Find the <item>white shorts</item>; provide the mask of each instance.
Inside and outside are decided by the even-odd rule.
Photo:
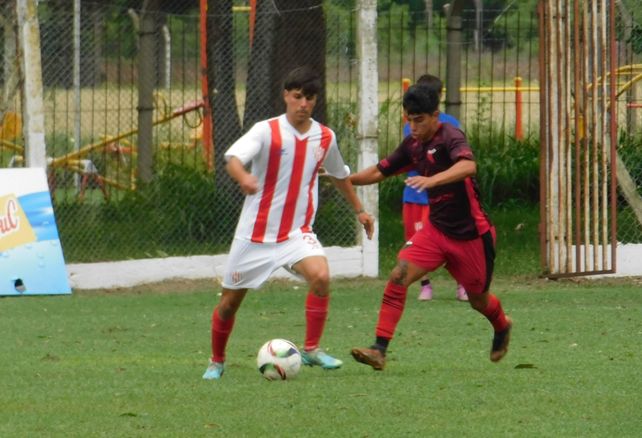
[[[223,278],[222,286],[227,289],[252,289],[260,287],[270,276],[273,272],[282,267],[292,271],[292,266],[303,259],[312,256],[325,256],[324,248],[313,233],[305,233],[279,243],[256,243],[249,241],[235,238],[232,243]]]

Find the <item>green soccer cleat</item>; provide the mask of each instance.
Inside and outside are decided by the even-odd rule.
[[[210,361],[210,362],[208,367],[203,375],[203,379],[208,380],[217,380],[221,378],[224,372],[224,363],[214,362]]]
[[[329,355],[319,348],[308,351],[302,350],[301,352],[302,364],[309,366],[319,366],[323,369],[329,370],[336,369],[340,368],[344,363],[340,360],[335,358]]]

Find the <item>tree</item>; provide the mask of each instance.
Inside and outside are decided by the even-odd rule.
[[[212,110],[215,177],[218,185],[229,184],[229,179],[225,175],[225,162],[223,158],[224,152],[238,137],[241,131],[235,96],[234,60],[232,0],[207,0],[208,11],[207,20],[207,76],[209,87],[209,97]]]
[[[319,72],[322,83],[325,83],[325,19],[322,0],[275,0],[273,1],[259,1],[255,30],[255,40],[252,47],[248,77],[248,91],[244,129],[249,129],[251,123],[283,112],[282,85],[283,79],[289,71],[298,66],[307,65]],[[326,108],[325,87],[322,87],[313,116],[317,120],[324,123],[326,119]]]
[[[251,43],[251,54],[249,59],[246,98],[246,104],[243,125],[246,131],[255,123],[272,116],[276,113],[271,97],[270,91],[274,80],[272,72],[272,61],[274,57],[275,41],[275,19],[277,12],[276,5],[270,1],[257,1],[257,7],[254,39]]]

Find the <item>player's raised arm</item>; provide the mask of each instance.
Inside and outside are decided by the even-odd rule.
[[[357,185],[357,186],[374,184],[379,182],[385,179],[385,174],[384,176],[375,164],[354,174],[350,175],[349,179],[352,185]]]

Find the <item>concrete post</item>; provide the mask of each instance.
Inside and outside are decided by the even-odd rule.
[[[36,0],[17,0],[17,13],[20,47],[22,52],[21,65],[24,80],[23,91],[23,132],[25,143],[25,155],[27,167],[47,167],[45,140],[44,112],[40,38]]]
[[[358,139],[360,150],[358,161],[358,169],[360,170],[378,163],[378,85],[376,21],[377,17],[376,0],[359,0],[358,5],[357,32],[357,50],[359,66],[358,85]],[[375,232],[372,240],[368,240],[362,230],[361,237],[363,252],[362,264],[364,276],[377,277],[379,272],[378,241],[379,220],[378,215],[378,185],[358,187],[358,193],[366,210],[375,217]]]

